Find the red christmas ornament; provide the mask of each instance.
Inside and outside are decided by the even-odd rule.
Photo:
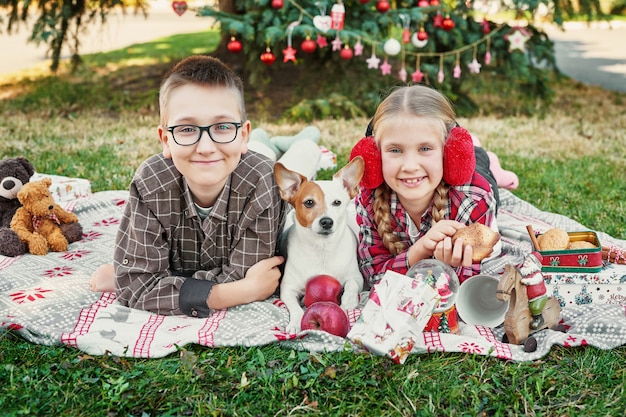
[[[284,5],[284,0],[272,0],[271,3],[271,7],[275,9],[281,9]]]
[[[381,13],[385,13],[389,10],[390,6],[389,2],[385,0],[379,0],[376,5],[376,9]]]
[[[429,0],[419,0],[417,5],[419,6],[417,7],[427,7],[431,4],[427,1]]]
[[[263,63],[267,65],[271,65],[275,62],[276,58],[276,56],[272,53],[270,48],[268,47],[267,47],[265,52],[260,55],[260,59]]]
[[[488,34],[490,31],[489,21],[486,19],[485,19],[481,22],[481,26],[483,34]]]
[[[231,52],[234,53],[238,53],[242,51],[242,43],[233,36],[232,35],[231,39],[227,45],[227,49]]]
[[[305,53],[309,54],[314,52],[315,51],[317,46],[316,42],[312,40],[308,35],[305,40],[301,43],[301,50]]]
[[[449,31],[453,29],[455,26],[455,24],[453,20],[448,16],[442,20],[442,27],[445,31]]]
[[[440,12],[436,12],[438,13],[433,17],[433,27],[437,28],[441,28],[442,27],[443,17]]]
[[[368,0],[360,0],[358,1],[362,4],[366,4],[370,1]]]
[[[423,41],[428,39],[428,33],[424,30],[423,26],[419,31],[417,35],[418,40]]]
[[[435,6],[435,7],[440,5],[440,1],[438,0],[431,0],[430,3],[431,6]]]
[[[343,59],[348,60],[352,58],[353,57],[353,53],[352,49],[348,46],[346,45],[340,52],[340,57]]]

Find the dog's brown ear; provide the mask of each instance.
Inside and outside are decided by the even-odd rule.
[[[354,198],[358,194],[359,184],[364,173],[365,166],[364,159],[360,156],[356,156],[346,165],[337,172],[333,177],[342,181],[344,188],[348,191],[350,198]]]
[[[306,177],[294,171],[288,170],[282,163],[278,162],[274,164],[274,176],[281,195],[282,199],[289,202],[297,192],[302,184],[307,181]]]

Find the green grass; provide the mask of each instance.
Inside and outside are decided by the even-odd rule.
[[[396,365],[388,358],[350,352],[314,354],[274,345],[257,347],[213,348],[188,346],[162,359],[133,359],[110,356],[89,356],[68,347],[34,345],[7,331],[0,336],[0,415],[137,416],[286,416],[290,415],[387,416],[622,416],[626,407],[626,347],[605,351],[594,348],[553,348],[544,359],[528,363],[513,363],[485,356],[441,353],[411,355],[404,365]],[[217,44],[215,35],[204,33],[178,36],[105,54],[85,57],[86,66],[77,74],[0,82],[3,92],[10,91],[11,98],[0,101],[1,155],[28,157],[39,172],[90,178],[93,190],[126,189],[138,162],[160,150],[156,134],[156,86],[165,67],[191,52],[208,51]],[[481,138],[485,146],[497,153],[504,167],[517,173],[521,183],[515,194],[541,208],[571,217],[588,226],[625,239],[626,145],[624,95],[591,89],[567,80],[557,86],[558,100],[550,114],[534,118],[509,117],[477,118],[461,122]],[[322,142],[338,154],[339,166],[345,163],[352,143],[362,135],[367,119],[313,122],[322,130]],[[304,125],[271,122],[252,112],[253,124],[276,134],[295,134]]]

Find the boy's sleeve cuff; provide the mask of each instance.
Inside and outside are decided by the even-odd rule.
[[[179,297],[179,308],[187,316],[202,318],[208,317],[211,313],[210,309],[207,304],[207,300],[215,282],[212,281],[200,280],[193,278],[187,278],[181,287]]]

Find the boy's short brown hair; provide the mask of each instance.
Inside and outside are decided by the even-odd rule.
[[[221,61],[214,57],[206,55],[194,55],[183,59],[167,72],[162,81],[159,93],[160,123],[165,127],[167,123],[169,98],[171,91],[183,85],[194,84],[201,86],[212,86],[230,88],[239,96],[241,116],[242,120],[247,120],[245,109],[244,98],[244,89],[242,79]]]

